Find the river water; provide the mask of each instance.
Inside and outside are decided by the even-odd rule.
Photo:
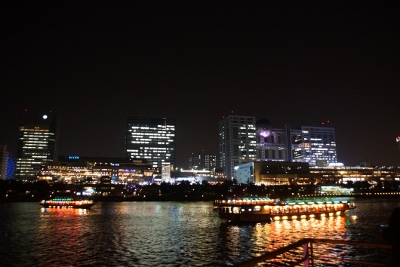
[[[394,207],[400,206],[400,199],[355,199],[357,208],[348,212],[346,216],[323,219],[275,222],[259,224],[230,224],[220,220],[211,202],[98,202],[90,211],[74,210],[58,210],[44,209],[37,203],[30,202],[16,203],[0,203],[0,266],[231,266],[247,260],[264,252],[272,250],[307,237],[346,240],[375,241],[384,241],[378,227],[381,223],[387,223]],[[325,247],[324,255],[339,257],[344,253],[349,253],[348,249]],[[353,257],[358,257],[357,252],[353,252]]]

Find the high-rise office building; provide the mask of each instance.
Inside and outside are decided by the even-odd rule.
[[[274,128],[268,120],[262,119],[255,121],[255,117],[239,116],[229,116],[219,123],[220,168],[222,167],[228,179],[234,178],[234,167],[252,161],[276,161],[299,162],[307,163],[311,166],[326,166],[337,163],[337,159],[335,129],[327,125],[321,127],[311,126],[301,126],[297,128],[292,128],[287,124],[284,129]]]
[[[289,144],[289,153],[292,157],[290,161],[295,162],[308,162],[310,166],[318,166],[322,167],[331,164],[337,163],[337,156],[335,132],[335,128],[324,126],[320,127],[312,126],[301,126],[296,129],[291,129],[287,126],[287,131],[290,136],[289,140],[292,140]]]
[[[19,126],[16,169],[16,179],[23,180],[29,180],[36,179],[41,166],[56,159],[57,147],[58,124],[56,116],[51,112],[44,114],[33,113],[28,111],[26,111],[24,115],[24,124]]]
[[[174,166],[176,159],[176,142],[175,131],[176,123],[175,119],[169,118],[136,117],[132,116],[128,116],[127,121],[126,144],[126,156],[130,159],[146,159],[156,170],[156,172],[161,173],[162,166],[167,165]]]
[[[256,121],[255,117],[247,116],[242,116],[230,115],[219,122],[219,142],[220,164],[228,180],[229,179],[233,179],[234,171],[234,167],[240,164],[251,162],[256,160]]]
[[[301,162],[309,163],[310,166],[326,166],[337,162],[336,141],[334,128],[327,126],[317,127],[319,126],[301,126],[297,128],[293,128],[289,125],[286,125],[284,129],[273,128],[269,121],[263,119],[257,121],[256,127],[257,129],[257,161],[278,161]]]
[[[286,133],[284,129],[273,128],[271,124],[267,119],[261,119],[256,121],[257,145],[257,161],[288,161],[287,148],[287,142]]]
[[[215,154],[211,154],[204,152],[200,152],[202,153],[193,153],[189,159],[189,169],[194,170],[206,170],[215,172],[217,165],[217,155]]]

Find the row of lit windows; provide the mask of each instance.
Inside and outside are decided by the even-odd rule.
[[[171,136],[158,136],[154,137],[144,136],[133,136],[129,139],[136,140],[146,140],[150,141],[155,140],[160,140],[167,139],[173,141],[173,137],[172,139]]]
[[[131,129],[136,129],[147,130],[151,129],[155,130],[160,131],[160,127],[162,129],[168,128],[169,131],[174,130],[175,130],[175,126],[173,125],[159,125],[151,127],[147,126],[130,126]]]
[[[154,139],[148,139],[142,138],[144,139],[133,139],[129,142],[132,143],[138,143],[143,142],[152,143],[163,142],[174,143],[174,140],[170,139],[160,139],[162,138]]]
[[[24,134],[37,135],[42,135],[44,134],[53,135],[55,134],[48,131],[50,130],[46,129],[40,129],[36,127],[35,129],[30,129],[26,128],[28,129],[21,128],[20,130],[24,130],[22,131]]]
[[[175,134],[174,133],[164,132],[150,132],[136,131],[138,132],[135,131],[131,132],[132,137],[133,136],[138,135],[143,136],[141,135],[156,136],[175,136]]]
[[[150,143],[161,145],[168,145],[172,143],[173,143],[173,141],[171,142],[156,142],[140,141],[132,141],[129,143],[134,144],[152,144]]]
[[[150,141],[165,140],[174,141],[174,138],[169,136],[159,136],[155,137],[141,136],[131,136],[133,137],[129,139],[133,140],[146,141]]]
[[[145,152],[149,150],[152,151],[171,151],[175,150],[173,148],[165,147],[140,147],[140,149],[128,149],[127,152],[134,152],[143,151]]]
[[[131,155],[151,155],[149,156],[154,155],[172,155],[169,152],[171,151],[141,151],[139,152],[130,152]]]
[[[31,130],[33,131],[26,131],[22,132],[24,136],[54,136],[55,134],[46,130],[47,131],[35,131]]]

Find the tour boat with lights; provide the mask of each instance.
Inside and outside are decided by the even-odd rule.
[[[85,209],[90,209],[95,203],[93,200],[89,199],[77,199],[73,197],[69,197],[63,196],[61,197],[55,197],[48,200],[43,200],[39,203],[45,208],[61,208],[68,209],[66,208]]]
[[[214,206],[218,210],[220,218],[225,220],[239,222],[265,222],[281,220],[306,219],[339,216],[343,215],[350,209],[355,208],[355,204],[351,201],[340,200],[296,200],[280,201],[279,199],[257,198],[247,198],[242,199],[222,200],[214,200]]]

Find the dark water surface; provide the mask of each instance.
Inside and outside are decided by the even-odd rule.
[[[394,207],[400,206],[400,198],[394,199],[355,199],[357,208],[348,212],[347,216],[323,219],[274,222],[269,223],[236,225],[222,222],[214,210],[211,202],[111,202],[97,203],[90,211],[74,210],[45,210],[37,203],[0,203],[0,266],[231,266],[267,251],[286,245],[305,237],[316,238],[326,238],[343,240],[384,241],[379,231],[379,225],[387,222]],[[326,247],[326,254],[337,257],[350,251],[339,248]]]

